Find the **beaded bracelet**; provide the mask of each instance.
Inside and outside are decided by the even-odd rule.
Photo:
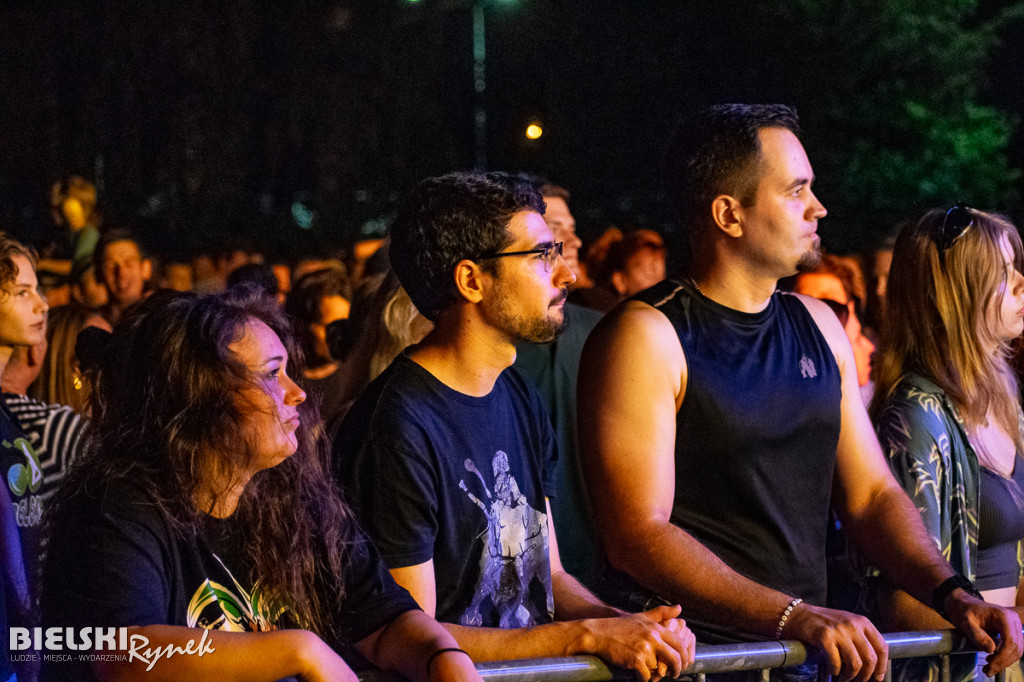
[[[795,598],[789,602],[789,603],[782,615],[778,624],[775,636],[775,640],[780,640],[786,623],[794,608],[804,601],[800,598]]]
[[[434,661],[439,655],[450,652],[458,652],[470,656],[465,650],[457,647],[449,647],[445,648],[442,648],[435,651],[431,654],[426,663],[426,669],[427,677],[430,677],[431,666]]]

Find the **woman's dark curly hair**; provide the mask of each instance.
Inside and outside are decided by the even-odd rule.
[[[246,430],[236,395],[254,383],[250,371],[229,348],[255,319],[264,322],[279,336],[289,353],[288,373],[302,360],[289,323],[274,305],[252,289],[237,289],[224,294],[199,297],[193,294],[164,291],[154,293],[117,326],[98,372],[93,400],[93,438],[87,453],[72,469],[60,498],[79,488],[125,478],[143,489],[184,539],[197,533],[204,515],[212,511],[244,472],[253,471],[258,445]],[[255,473],[245,487],[233,516],[245,531],[244,545],[250,562],[272,604],[287,610],[297,625],[333,639],[338,636],[336,618],[345,589],[338,582],[354,527],[350,512],[342,502],[332,476],[326,444],[313,400],[299,405],[298,451],[279,465]]]

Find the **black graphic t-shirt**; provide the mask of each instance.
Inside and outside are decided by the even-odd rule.
[[[23,614],[32,621],[38,614],[37,604],[39,596],[40,562],[43,541],[42,520],[45,498],[49,497],[54,486],[53,480],[46,478],[44,468],[36,449],[23,432],[4,401],[0,398],[0,468],[10,501],[13,520],[17,527],[25,575],[27,579],[30,604],[29,614]],[[33,623],[21,623],[28,626]]]
[[[555,462],[555,445],[550,421],[536,393],[511,369],[501,374],[489,396],[471,397],[449,388],[403,354],[356,401],[339,428],[333,455],[341,484],[387,564],[393,568],[417,565],[432,559],[436,584],[436,616],[439,621],[475,626],[517,628],[551,621],[553,614],[545,497],[554,489],[550,476]]]
[[[46,627],[105,627],[165,624],[233,631],[265,631],[293,625],[287,615],[275,610],[264,599],[258,577],[252,575],[237,538],[241,536],[233,519],[206,518],[201,534],[193,540],[186,540],[174,532],[164,517],[136,486],[120,481],[98,491],[78,492],[54,520],[53,535],[44,573],[43,619]],[[339,616],[346,641],[328,642],[346,659],[352,655],[349,645],[366,637],[417,605],[404,589],[396,585],[374,549],[361,534],[350,548],[346,571],[338,580],[346,587],[345,611]],[[87,665],[75,660],[44,667],[44,679],[93,679]]]
[[[32,625],[26,619],[26,609],[30,610],[32,591],[26,573],[26,564],[22,549],[22,532],[18,522],[18,499],[12,492],[6,477],[10,469],[21,461],[20,451],[14,444],[23,437],[14,420],[0,401],[0,448],[0,460],[8,488],[0,491],[0,504],[4,505],[0,515],[0,542],[3,550],[0,554],[0,631],[3,635],[3,640],[0,644],[0,679],[6,680],[15,672],[9,657],[7,633],[10,627],[16,625]]]

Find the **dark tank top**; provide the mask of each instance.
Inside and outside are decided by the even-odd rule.
[[[1007,479],[985,468],[980,466],[978,518],[978,546],[975,586],[980,590],[989,590],[1018,586],[1020,570],[1017,561],[1017,545],[1024,535],[1024,467],[1016,460],[1011,478]]]
[[[669,279],[635,297],[657,308],[671,321],[679,337],[687,364],[686,390],[676,423],[675,492],[671,521],[688,532],[739,573],[759,583],[816,605],[826,604],[826,529],[840,421],[841,379],[833,353],[803,303],[794,294],[774,293],[764,311],[752,315],[721,306],[697,292],[688,282]],[[688,617],[684,615],[703,641],[735,641],[739,632],[708,625]]]

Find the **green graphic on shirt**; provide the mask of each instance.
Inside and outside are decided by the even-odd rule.
[[[2,446],[9,449],[19,449],[25,457],[26,463],[19,463],[10,467],[7,472],[7,482],[10,490],[15,496],[20,497],[28,491],[34,493],[38,491],[43,481],[43,472],[36,453],[29,442],[24,437],[18,437],[12,443],[6,440],[2,441]]]
[[[239,632],[252,632],[276,630],[275,621],[285,609],[280,609],[275,613],[271,613],[271,609],[265,600],[258,580],[250,593],[246,591],[218,557],[214,555],[234,584],[234,590],[207,578],[195,592],[188,605],[186,620],[188,626],[219,630]]]

